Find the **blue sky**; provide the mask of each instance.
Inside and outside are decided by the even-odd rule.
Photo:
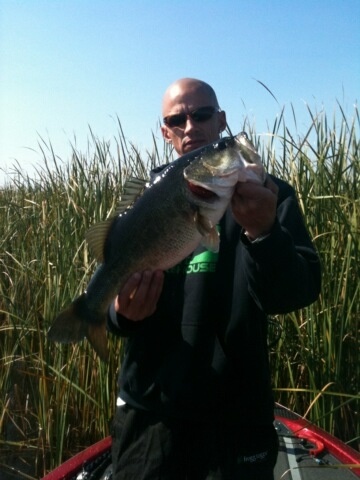
[[[291,105],[295,110],[299,135],[311,125],[306,104],[314,111],[325,110],[331,119],[338,101],[349,116],[354,114],[354,105],[359,99],[360,73],[360,0],[275,0],[189,0],[116,0],[0,0],[0,167],[10,170],[16,159],[30,173],[32,165],[41,163],[42,159],[38,146],[40,136],[51,141],[56,154],[65,162],[71,155],[70,143],[76,138],[77,146],[85,151],[90,127],[98,138],[110,140],[117,135],[116,116],[120,119],[126,137],[141,149],[152,148],[151,134],[161,137],[158,127],[162,94],[168,85],[177,78],[188,76],[204,79],[215,88],[221,107],[226,110],[230,127],[234,133],[240,131],[245,115],[253,121],[259,134],[267,131],[283,107],[288,118],[292,118]],[[256,80],[263,82],[276,95],[277,102]]]

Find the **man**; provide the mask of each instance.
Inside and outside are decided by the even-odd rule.
[[[277,437],[273,425],[273,404],[267,347],[267,314],[283,313],[308,305],[317,298],[320,288],[320,270],[318,258],[305,229],[293,189],[283,181],[268,176],[265,184],[238,183],[230,207],[220,222],[220,250],[216,255],[199,246],[191,257],[167,272],[139,272],[133,275],[116,298],[109,312],[109,329],[119,335],[128,337],[126,352],[119,379],[120,391],[113,429],[113,462],[115,479],[165,480],[188,479],[201,480],[220,479],[271,480],[277,455]],[[179,156],[218,139],[226,124],[226,113],[220,110],[215,92],[209,85],[196,79],[184,78],[173,83],[164,94],[162,109],[164,123],[161,134],[172,145]]]

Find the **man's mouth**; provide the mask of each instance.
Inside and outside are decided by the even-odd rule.
[[[190,139],[192,140],[188,140],[183,143],[183,148],[187,150],[197,148],[202,146],[205,144],[203,140],[197,139]]]

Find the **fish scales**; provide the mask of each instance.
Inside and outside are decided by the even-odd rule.
[[[227,137],[179,158],[170,164],[155,177],[152,182],[136,200],[133,205],[111,220],[95,226],[90,229],[86,237],[90,247],[97,256],[100,264],[90,281],[85,292],[72,302],[70,306],[58,315],[49,330],[48,337],[52,340],[64,343],[78,342],[86,336],[102,360],[106,360],[108,353],[106,330],[107,312],[110,304],[132,273],[148,270],[166,270],[174,266],[193,252],[201,242],[211,250],[216,251],[219,247],[219,239],[216,226],[228,206],[237,181],[250,181],[263,183],[266,175],[256,151],[243,132],[234,137]]]

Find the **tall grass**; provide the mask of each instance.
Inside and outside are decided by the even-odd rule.
[[[360,200],[359,117],[357,109],[353,119],[347,120],[340,106],[340,120],[334,118],[330,126],[325,114],[313,115],[309,109],[311,124],[305,137],[295,141],[283,122],[277,129],[264,153],[275,174],[284,177],[295,187],[306,222],[320,256],[323,270],[323,285],[319,300],[308,308],[277,318],[284,332],[275,349],[271,353],[276,391],[278,399],[318,423],[327,430],[341,437],[358,449],[360,444],[359,412],[360,404],[360,331],[359,327],[360,307]],[[272,153],[274,139],[280,141],[283,151],[282,161]]]
[[[86,153],[73,148],[71,159],[65,163],[57,157],[50,144],[40,140],[43,163],[34,178],[29,178],[19,167],[7,186],[0,191],[0,471],[8,472],[10,455],[16,478],[38,478],[76,452],[109,434],[109,424],[115,405],[116,383],[122,348],[121,341],[111,338],[111,358],[107,365],[100,362],[86,341],[77,345],[61,346],[46,341],[46,331],[58,311],[84,289],[95,267],[84,240],[85,232],[90,225],[108,217],[115,210],[125,179],[131,175],[145,177],[149,169],[171,159],[171,152],[154,138],[153,151],[142,154],[125,138],[119,121],[119,133],[112,144],[99,140],[91,131]],[[310,232],[320,256],[323,268],[323,287],[319,300],[308,308],[272,319],[281,336],[275,344],[269,338],[275,395],[277,399],[358,448],[360,435],[359,417],[360,339],[359,324],[360,296],[359,283],[360,271],[359,244],[360,222],[359,187],[359,117],[356,109],[353,119],[347,119],[340,106],[330,125],[325,113],[314,115],[309,108],[309,127],[306,136],[299,138],[287,128],[284,113],[277,119],[268,135],[260,137],[246,120],[244,126],[258,146],[267,170],[288,181],[295,187]]]

